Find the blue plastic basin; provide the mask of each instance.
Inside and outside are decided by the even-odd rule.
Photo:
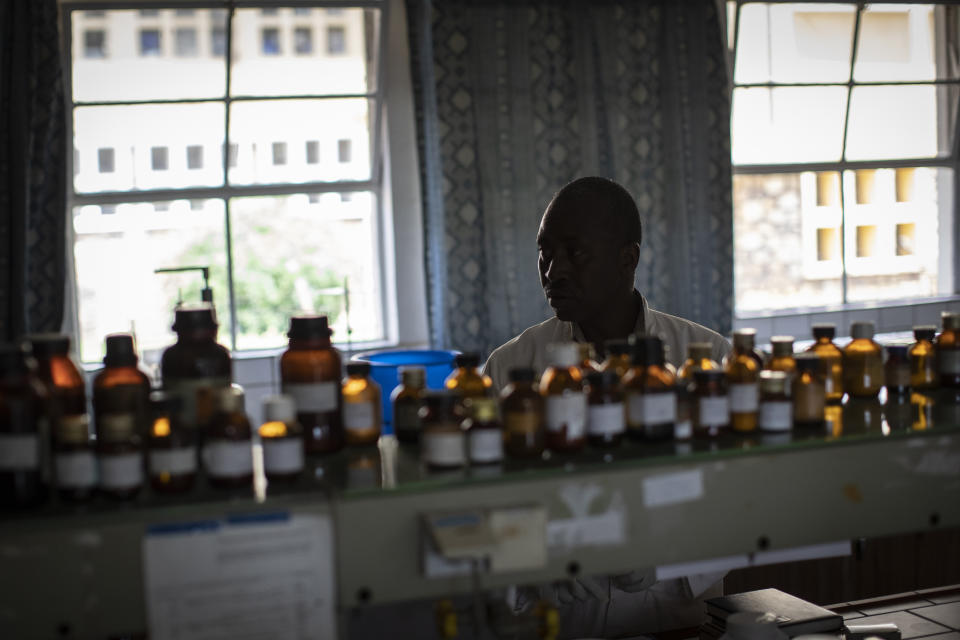
[[[380,385],[382,396],[383,434],[392,434],[392,405],[390,401],[390,395],[399,382],[398,368],[408,366],[422,366],[426,372],[426,386],[431,389],[443,389],[445,380],[454,368],[454,359],[459,351],[433,350],[397,350],[360,353],[352,356],[351,360],[366,362],[371,365],[371,376]]]

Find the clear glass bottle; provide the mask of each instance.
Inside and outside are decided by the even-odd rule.
[[[422,460],[429,469],[436,470],[456,469],[465,466],[467,458],[465,437],[457,412],[458,397],[451,391],[426,391],[423,396],[424,404],[420,412],[422,428],[420,442]]]
[[[347,445],[371,445],[376,443],[381,433],[381,388],[370,376],[371,364],[364,362],[349,362],[346,367],[347,375],[343,382],[342,390],[343,402],[343,420]]]
[[[631,346],[627,340],[619,339],[612,340],[607,340],[604,344],[607,356],[598,370],[603,371],[614,370],[619,380],[631,369]]]
[[[727,392],[727,379],[725,373],[718,369],[695,371],[691,395],[693,397],[694,435],[698,437],[714,438],[727,431],[730,423],[729,400]]]
[[[138,368],[138,358],[131,334],[113,334],[106,337],[105,367],[93,380],[93,407],[99,469],[99,486],[102,493],[114,499],[131,499],[139,493],[144,481],[143,442],[147,429],[150,386],[149,377]]]
[[[393,429],[398,441],[405,443],[418,443],[420,435],[421,427],[419,412],[422,405],[422,398],[425,388],[425,369],[421,367],[400,367],[398,374],[400,383],[391,394],[391,398],[393,413]]]
[[[150,426],[147,440],[148,456],[148,472],[152,490],[162,493],[181,493],[190,490],[195,482],[197,470],[197,429],[186,428],[180,423],[183,401],[181,397],[162,391],[155,391],[150,394]]]
[[[680,368],[677,374],[677,379],[688,384],[693,382],[694,371],[703,370],[721,369],[720,364],[712,359],[712,344],[705,342],[694,342],[687,345],[687,358]]]
[[[513,368],[509,373],[510,383],[503,390],[501,403],[505,432],[505,445],[508,456],[520,458],[539,458],[545,449],[545,408],[544,399],[537,390],[536,373],[532,367]]]
[[[839,404],[842,400],[844,393],[843,380],[842,351],[832,342],[836,332],[835,325],[826,323],[812,325],[812,331],[815,342],[806,350],[813,353],[818,357],[821,364],[826,396],[827,404]]]
[[[231,386],[231,360],[229,350],[216,342],[218,328],[213,307],[210,303],[176,308],[173,329],[177,334],[177,342],[164,351],[161,360],[161,373],[163,390],[182,397],[180,423],[186,428],[193,428],[202,434],[214,413],[215,397],[220,390]]]
[[[300,477],[304,468],[304,442],[302,426],[296,420],[296,403],[290,395],[273,395],[263,399],[263,423],[258,430],[261,442],[263,454],[264,473],[269,481],[292,482]]]
[[[909,359],[911,376],[910,387],[917,391],[925,391],[935,389],[938,385],[938,374],[933,342],[935,338],[936,326],[914,326],[914,333],[915,343],[910,347],[908,355]]]
[[[781,370],[766,370],[760,372],[759,381],[760,390],[759,427],[762,432],[789,432],[793,426],[793,405],[788,391],[790,382],[788,374]]]
[[[934,344],[935,354],[939,376],[939,386],[945,389],[952,390],[960,390],[960,313],[945,311],[941,313],[942,331],[936,338]]]
[[[280,358],[281,392],[294,398],[297,409],[297,420],[304,430],[305,451],[309,454],[318,454],[334,452],[343,448],[345,441],[341,388],[342,363],[339,351],[331,343],[332,330],[329,329],[327,315],[304,315],[291,317],[288,334],[289,346]]]
[[[662,341],[656,336],[636,336],[633,342],[632,360],[634,364],[623,379],[622,384],[626,396],[628,433],[633,437],[655,440],[673,440],[677,408],[675,389],[677,378],[665,365],[665,356]],[[696,370],[692,366],[689,371]]]
[[[462,428],[465,434],[469,461],[470,465],[480,465],[497,464],[503,461],[503,450],[504,430],[499,418],[498,402],[494,398],[486,397],[470,399],[467,404],[468,416],[462,423]]]
[[[729,397],[730,417],[730,426],[737,432],[748,432],[756,430],[758,421],[759,399],[758,377],[761,369],[754,356],[755,340],[755,329],[743,329],[733,332],[733,352],[727,356],[725,363]]]
[[[252,450],[252,428],[245,410],[244,395],[242,388],[236,385],[218,390],[215,399],[215,410],[204,436],[202,456],[205,471],[210,484],[219,488],[239,488],[252,486],[253,473]]]
[[[626,428],[626,410],[617,372],[615,367],[611,366],[602,372],[592,372],[587,376],[588,386],[588,403],[587,440],[592,446],[603,447],[615,447],[620,445]]]
[[[824,426],[826,405],[826,391],[822,376],[822,367],[819,356],[812,352],[805,352],[796,356],[796,375],[793,380],[791,393],[793,404],[794,425],[799,428],[814,428],[822,430]]]
[[[766,370],[777,371],[781,371],[787,374],[788,384],[795,372],[796,366],[794,354],[794,340],[793,336],[773,336],[771,339],[772,353],[771,357],[766,366]],[[789,383],[788,385],[788,394],[789,392]]]
[[[578,349],[575,342],[553,343],[547,346],[547,354],[550,364],[542,376],[540,383],[540,393],[544,397],[546,422],[546,446],[553,451],[562,452],[571,452],[578,451],[584,447],[586,440],[587,398],[578,364]]]
[[[874,325],[870,322],[856,322],[851,325],[851,335],[853,339],[843,350],[843,387],[850,396],[866,398],[871,397],[876,397],[883,384],[884,378],[883,357],[880,345],[873,341]]]
[[[48,400],[47,390],[32,370],[24,345],[0,343],[0,508],[15,509],[33,506],[42,502],[46,496],[46,484],[44,476],[44,454],[49,436],[48,412],[45,406]]]
[[[479,370],[480,360],[479,354],[472,352],[458,354],[454,359],[455,368],[445,380],[445,388],[454,393],[460,398],[482,397],[490,394],[492,387],[492,379],[488,376],[481,374]]]

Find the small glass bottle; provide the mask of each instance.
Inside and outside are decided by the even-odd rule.
[[[193,428],[201,432],[207,427],[214,411],[215,397],[220,389],[229,388],[231,381],[231,358],[228,350],[216,342],[218,328],[212,304],[202,304],[177,308],[172,329],[177,333],[177,342],[164,351],[161,360],[161,374],[164,391],[182,397],[180,423],[186,428]]]
[[[498,403],[494,398],[486,397],[470,399],[467,404],[468,416],[461,425],[466,437],[469,463],[473,465],[499,464],[503,459],[503,449],[504,431],[498,415]]]
[[[331,343],[332,332],[329,328],[327,316],[305,315],[291,317],[288,334],[289,346],[280,358],[281,392],[294,398],[297,409],[297,420],[304,430],[305,451],[309,454],[318,454],[334,452],[343,448],[345,440],[342,413],[341,378],[341,358],[339,352]]]
[[[347,375],[342,384],[343,408],[343,421],[347,445],[375,445],[381,434],[381,388],[370,376],[371,366],[368,362],[349,362],[346,367]]]
[[[586,440],[587,398],[578,364],[578,348],[575,342],[549,344],[547,348],[548,366],[540,381],[540,392],[545,402],[546,428],[546,444],[549,449],[559,452],[571,452],[578,451],[584,447]]]
[[[46,496],[46,489],[44,477],[44,453],[49,435],[48,413],[45,405],[48,400],[47,390],[31,369],[24,345],[0,344],[0,507],[10,509],[33,506],[43,501]]]
[[[693,397],[691,396],[688,383],[678,382],[674,388],[677,405],[677,415],[674,425],[674,440],[678,442],[686,442],[692,439],[694,434],[693,421]]]
[[[236,488],[251,486],[253,477],[252,454],[252,429],[245,411],[243,390],[238,384],[219,390],[215,397],[215,411],[205,433],[202,454],[206,474],[211,485],[220,488]]]
[[[113,334],[106,337],[105,367],[95,378],[93,384],[93,407],[96,432],[100,491],[109,497],[119,499],[129,499],[136,496],[143,484],[143,438],[147,430],[147,424],[150,383],[148,377],[137,367],[138,359],[132,336],[128,334]]]
[[[677,408],[675,389],[677,379],[665,364],[664,348],[661,340],[654,336],[636,336],[633,342],[632,360],[634,364],[624,378],[622,384],[626,396],[628,433],[633,437],[655,440],[673,440]]]
[[[793,407],[788,390],[790,381],[787,372],[778,370],[761,371],[759,378],[760,392],[759,425],[760,431],[771,432],[789,432],[793,426]]]
[[[699,370],[694,372],[694,380],[692,393],[694,413],[694,434],[698,437],[714,438],[727,431],[730,422],[729,401],[727,390],[727,379],[725,373],[717,368],[712,370]]]
[[[835,325],[826,323],[812,325],[812,331],[815,342],[807,350],[817,356],[823,370],[821,374],[823,377],[827,404],[839,404],[842,400],[844,393],[843,381],[842,352],[833,342],[836,330]]]
[[[910,384],[911,388],[917,391],[926,391],[936,388],[938,384],[938,374],[933,342],[936,332],[936,326],[914,326],[914,335],[916,342],[910,347],[908,356],[910,365],[911,379]]]
[[[744,329],[733,332],[733,352],[726,358],[725,369],[729,392],[730,424],[735,431],[742,432],[754,431],[757,427],[759,402],[758,376],[761,369],[754,357],[755,337],[756,332],[752,329]]]
[[[480,359],[479,354],[472,352],[458,354],[454,359],[455,368],[445,380],[445,388],[454,393],[461,399],[485,396],[491,394],[492,384],[492,379],[488,376],[481,374],[479,370]]]
[[[601,364],[596,361],[596,351],[592,343],[587,342],[582,343],[577,343],[580,356],[580,362],[579,366],[581,373],[584,378],[591,372],[601,370]]]
[[[631,347],[628,341],[621,339],[614,339],[605,341],[604,346],[607,356],[598,371],[613,370],[620,380],[624,376],[631,367]]]
[[[304,448],[303,429],[296,420],[296,405],[292,396],[282,395],[267,396],[263,401],[263,422],[258,431],[260,436],[263,454],[264,473],[269,481],[292,482],[299,478],[304,468]]]
[[[427,467],[434,470],[454,469],[464,467],[467,459],[465,437],[457,413],[457,396],[451,391],[426,391],[423,396],[424,404],[420,412],[422,428],[420,442],[422,460]]]
[[[510,383],[504,388],[501,398],[505,432],[505,445],[508,456],[520,458],[532,458],[541,456],[545,447],[545,408],[544,399],[537,390],[535,378],[536,374],[533,368],[525,367],[510,370],[509,375]]]
[[[960,312],[941,312],[942,332],[936,338],[934,344],[935,354],[939,376],[939,386],[945,389],[952,390],[960,389]]]
[[[613,366],[601,372],[592,372],[587,377],[589,393],[588,400],[587,441],[593,446],[602,447],[615,447],[620,445],[626,426],[626,413],[622,392],[620,388],[618,374]]]
[[[149,395],[150,407],[150,426],[147,440],[148,456],[148,472],[152,490],[162,493],[181,493],[191,489],[195,481],[197,469],[197,433],[195,429],[185,428],[180,422],[183,401],[181,397],[162,391],[154,391]]]
[[[812,352],[805,352],[796,356],[796,375],[792,382],[793,417],[795,426],[799,428],[816,428],[823,429],[825,420],[826,394],[825,386],[821,377],[822,367],[819,356]]]
[[[853,339],[843,350],[843,387],[849,395],[863,398],[876,397],[884,382],[884,372],[882,350],[879,344],[873,341],[874,325],[870,322],[856,322],[851,325],[851,335]]]
[[[712,359],[712,344],[705,342],[694,342],[687,345],[687,358],[681,366],[677,374],[677,379],[688,384],[693,382],[693,375],[696,370],[703,370],[720,369],[720,364]]]
[[[391,394],[391,398],[393,413],[393,430],[399,442],[406,443],[418,443],[420,435],[421,427],[419,412],[422,405],[422,397],[425,387],[425,369],[421,367],[400,367],[399,372],[399,384]]]
[[[886,358],[884,365],[884,383],[888,396],[893,395],[909,396],[911,389],[911,376],[909,356],[909,345],[888,345],[884,347]]]
[[[771,339],[772,353],[771,357],[766,366],[766,370],[777,371],[781,371],[787,374],[788,383],[795,373],[796,365],[794,354],[794,340],[793,336],[773,336]],[[788,385],[788,395],[789,393],[789,383]]]
[[[850,396],[842,406],[843,435],[881,435],[883,431],[883,408],[877,396]]]

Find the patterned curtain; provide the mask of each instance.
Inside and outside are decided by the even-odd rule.
[[[542,212],[555,191],[572,178],[601,174],[616,180],[633,192],[642,216],[644,236],[636,285],[654,308],[694,320],[724,333],[730,330],[733,303],[731,173],[729,146],[729,93],[724,42],[715,0],[630,0],[407,0],[424,195],[431,339],[435,346],[488,352],[531,325],[551,316],[538,282],[535,237]]]
[[[62,71],[56,0],[4,0],[0,5],[0,340],[9,341],[29,332],[60,331],[63,314],[64,294],[66,213],[65,206],[65,169],[66,149]]]

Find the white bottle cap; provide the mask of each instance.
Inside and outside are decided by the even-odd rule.
[[[263,414],[265,422],[283,422],[285,423],[294,422],[296,418],[296,411],[295,402],[292,396],[286,395],[273,395],[265,398],[263,402]]]
[[[579,348],[576,342],[564,342],[562,343],[551,343],[547,345],[547,351],[548,363],[552,366],[566,368],[577,366],[579,362]]]
[[[855,322],[851,324],[851,336],[855,339],[872,339],[874,335],[874,324],[871,322]]]

